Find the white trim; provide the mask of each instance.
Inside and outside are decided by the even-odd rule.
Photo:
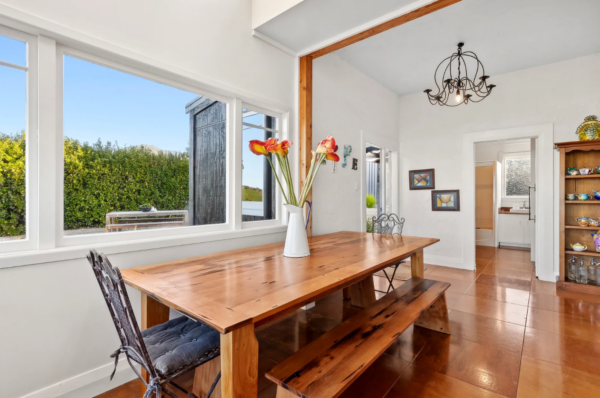
[[[286,46],[264,34],[260,32],[253,28],[252,35],[258,39],[263,41],[268,44],[293,57],[295,58],[298,56],[296,52]]]
[[[38,94],[38,43],[34,36],[2,26],[0,26],[0,35],[19,41],[25,42],[26,46],[26,88],[27,93],[26,104],[26,124],[25,128],[26,134],[25,171],[25,206],[26,238],[22,240],[4,242],[0,243],[0,253],[37,249],[39,236],[39,207],[38,162],[39,133]]]
[[[438,0],[418,0],[416,1],[380,17],[372,20],[322,41],[319,43],[310,46],[297,52],[298,56],[302,56],[326,47],[330,45],[362,32],[403,15],[407,14],[415,10],[432,3]]]
[[[472,270],[465,263],[462,259],[444,256],[434,255],[428,254],[425,250],[424,257],[424,263],[427,264],[442,266],[456,268],[461,269]],[[425,264],[425,268],[427,267]]]
[[[27,72],[28,71],[28,67],[27,66],[23,66],[0,60],[0,66],[3,66],[18,70]]]
[[[110,363],[77,375],[73,377],[22,396],[19,398],[55,398],[76,390],[97,381],[104,379],[108,380],[108,376],[111,373],[114,366],[114,362]],[[132,380],[137,377],[127,362],[126,358],[119,359],[119,365],[115,374],[115,378]]]
[[[75,259],[83,259],[91,247],[103,251],[106,255],[149,250],[210,242],[249,237],[282,234],[282,241],[287,230],[287,225],[267,226],[257,228],[251,228],[232,231],[222,231],[211,233],[204,233],[165,237],[159,237],[151,239],[142,239],[134,241],[111,242],[89,245],[64,247],[45,250],[38,250],[17,252],[0,255],[0,269],[21,266],[36,265]]]
[[[536,160],[538,173],[536,177],[537,193],[537,201],[535,231],[536,239],[535,252],[537,277],[542,280],[549,281],[555,281],[555,271],[558,260],[557,247],[553,252],[547,249],[551,242],[554,242],[557,237],[558,230],[555,226],[554,207],[554,196],[553,129],[553,124],[538,125],[507,129],[470,133],[463,135],[463,156],[462,169],[463,179],[461,197],[461,215],[463,222],[463,261],[466,269],[475,269],[475,159],[474,144],[478,142],[504,140],[518,138],[537,138],[537,155]]]

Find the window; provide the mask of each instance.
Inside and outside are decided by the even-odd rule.
[[[180,227],[222,224],[226,223],[227,186],[226,182],[227,104],[68,55],[64,55],[63,100],[64,166],[64,235],[114,234]]]
[[[31,248],[32,243],[29,218],[32,214],[30,200],[33,196],[29,187],[36,184],[29,175],[34,168],[30,159],[35,159],[35,153],[32,149],[36,144],[35,138],[30,137],[30,131],[36,131],[36,125],[31,123],[30,116],[36,112],[30,105],[35,87],[29,66],[28,55],[31,50],[28,46],[28,36],[5,28],[0,28],[0,85],[2,92],[0,99],[0,252],[15,250],[18,247],[25,249]]]
[[[249,141],[254,140],[266,141],[270,138],[281,138],[278,128],[278,121],[277,117],[267,115],[263,113],[243,108],[243,122],[242,187],[242,222],[250,221],[271,220],[277,218],[277,183],[270,166],[269,158],[277,170],[276,160],[274,156],[267,157],[254,155],[249,148]]]
[[[526,152],[524,153],[512,153],[503,155],[503,193],[505,198],[523,198],[528,197],[531,178],[530,154]]]

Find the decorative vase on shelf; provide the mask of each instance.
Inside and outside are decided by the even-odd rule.
[[[305,257],[310,255],[310,251],[306,231],[306,222],[303,216],[303,209],[297,206],[285,204],[286,209],[290,214],[283,255],[286,257]]]

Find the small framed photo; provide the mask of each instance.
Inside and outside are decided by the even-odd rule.
[[[435,169],[425,169],[423,170],[413,170],[409,171],[409,186],[410,190],[431,189],[435,189]]]
[[[433,190],[432,193],[432,211],[460,211],[460,201],[459,190]]]

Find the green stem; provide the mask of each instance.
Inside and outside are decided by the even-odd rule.
[[[304,198],[301,198],[301,203],[300,207],[302,207],[304,204],[309,193],[315,178],[318,173],[320,166],[326,162],[326,157],[323,155],[319,161],[316,168],[310,177],[310,179],[308,183],[307,184],[307,188],[304,194]]]
[[[293,185],[293,181],[291,173],[291,168],[289,163],[289,159],[286,155],[284,158],[285,161],[288,178],[289,183],[290,187],[290,197],[292,197],[295,206],[298,206],[298,201],[295,194]]]
[[[274,167],[270,158],[268,155],[266,156],[269,162],[273,172],[275,176],[282,193],[286,201],[286,203],[289,203],[289,201],[284,190],[283,189],[280,181],[278,177],[278,174]]]
[[[314,168],[315,161],[318,157],[318,153],[314,155],[311,161],[311,165],[308,172],[306,177],[307,177],[301,190],[299,197],[302,203],[304,203],[301,198],[305,198],[307,194],[306,191],[309,184],[308,184],[311,178],[312,173]]]

